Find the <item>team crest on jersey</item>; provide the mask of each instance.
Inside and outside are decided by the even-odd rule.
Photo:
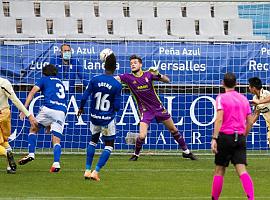
[[[145,80],[148,84],[149,81],[150,80],[146,77],[145,76]]]
[[[133,84],[137,84],[137,81],[135,80],[134,79]]]

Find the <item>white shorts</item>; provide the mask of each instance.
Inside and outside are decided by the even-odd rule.
[[[90,122],[90,129],[92,133],[92,135],[99,134],[101,133],[103,137],[104,136],[114,136],[116,133],[115,122],[113,119],[108,125],[104,126],[98,126],[91,123],[93,122]]]
[[[65,120],[65,114],[63,111],[55,110],[46,107],[46,106],[42,106],[36,118],[39,124],[43,125],[44,127],[51,126],[51,131],[54,131],[61,134],[63,133],[64,126]]]

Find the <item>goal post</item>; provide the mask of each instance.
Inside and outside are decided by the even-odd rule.
[[[147,39],[133,40],[113,37],[105,40],[84,38],[62,39],[4,38],[0,38],[0,76],[9,79],[12,83],[19,99],[24,103],[29,91],[38,79],[42,76],[41,69],[53,59],[59,56],[61,44],[68,43],[72,49],[72,58],[76,60],[78,66],[87,82],[95,76],[103,73],[104,68],[99,58],[99,52],[107,47],[113,50],[117,59],[117,68],[115,75],[130,73],[129,56],[136,54],[142,57],[144,71],[153,66],[158,67],[161,74],[167,74],[171,81],[169,84],[155,82],[155,88],[163,104],[170,114],[178,129],[183,134],[190,149],[204,153],[209,153],[214,120],[216,116],[215,105],[215,97],[223,91],[221,84],[222,78],[226,72],[232,72],[236,74],[238,83],[237,89],[251,100],[252,96],[248,90],[248,78],[256,76],[261,79],[266,90],[270,82],[270,45],[269,41],[270,37],[269,25],[270,21],[270,2],[254,1],[245,2],[241,1],[223,2],[224,5],[231,4],[237,5],[239,18],[252,19],[254,36],[263,36],[264,39],[236,39],[232,40],[202,39],[183,39],[167,40]],[[68,91],[68,109],[64,131],[64,138],[61,143],[64,153],[84,153],[91,136],[89,124],[89,100],[86,105],[85,114],[79,117],[76,116],[84,88],[79,72],[74,80],[66,80],[75,82],[75,88],[74,92]],[[116,117],[117,132],[115,146],[115,152],[125,153],[133,151],[135,145],[126,143],[126,135],[136,135],[139,130],[139,117],[136,107],[136,103],[132,97],[128,88],[123,87],[121,108]],[[152,123],[149,128],[148,134],[143,147],[142,153],[165,154],[172,154],[178,152],[179,148],[162,123]],[[20,121],[18,109],[12,104],[12,133],[10,137],[10,143],[17,153],[27,152],[28,142],[28,136],[30,125],[28,120]],[[268,153],[267,132],[267,126],[261,115],[247,139],[247,149],[253,153]],[[38,134],[37,148],[39,153],[47,153],[52,151],[51,136],[42,129]],[[43,102],[41,94],[37,94],[31,103],[30,109],[36,116]],[[224,18],[224,32],[229,31],[225,28],[229,22]],[[212,1],[213,8],[220,2]],[[96,148],[103,148],[102,141]],[[200,24],[197,22],[196,29],[200,30]],[[211,17],[216,17],[214,10]],[[193,4],[201,4],[194,0]]]

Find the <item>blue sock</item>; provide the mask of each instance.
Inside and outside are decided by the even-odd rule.
[[[90,142],[87,148],[86,163],[86,170],[90,170],[92,165],[93,158],[95,153],[96,144],[92,142]]]
[[[54,145],[54,162],[59,162],[60,161],[61,153],[61,145],[57,143],[57,144]]]
[[[105,165],[109,158],[112,150],[113,150],[113,147],[109,146],[105,146],[105,147],[101,155],[100,156],[100,157],[95,169],[98,173],[99,172],[101,168]]]
[[[37,140],[37,135],[33,133],[29,133],[28,138],[28,144],[29,146],[28,147],[29,153],[35,153],[36,144]]]

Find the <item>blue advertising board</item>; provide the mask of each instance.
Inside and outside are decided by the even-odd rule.
[[[95,75],[103,73],[103,67],[99,59],[99,52],[105,48],[111,48],[117,56],[117,70],[116,74],[129,73],[129,56],[136,53],[143,58],[143,65],[145,69],[151,66],[157,66],[162,74],[166,74],[170,77],[172,85],[194,85],[207,86],[220,85],[225,72],[231,71],[236,74],[240,84],[247,84],[248,77],[259,76],[265,84],[269,84],[270,45],[266,43],[245,42],[241,43],[222,43],[218,44],[200,43],[152,42],[133,41],[103,43],[91,41],[77,42],[67,42],[72,46],[73,58],[78,59],[79,66],[89,79]],[[192,149],[209,149],[215,116],[214,102],[217,94],[181,93],[174,92],[164,93],[158,91],[162,102],[171,114],[180,132],[184,134],[186,140]],[[59,51],[62,41],[36,43],[21,45],[0,45],[0,76],[8,78],[13,84],[34,84],[41,76],[42,67],[50,62],[50,59],[59,55]],[[69,94],[69,102],[65,130],[65,137],[62,144],[64,148],[85,148],[91,136],[89,128],[89,104],[87,104],[86,114],[78,118],[76,114],[82,93]],[[128,132],[138,133],[139,116],[136,111],[136,105],[130,94],[123,92],[122,107],[116,118],[117,128],[116,149],[127,149],[131,147],[125,143],[125,137]],[[177,145],[163,125],[154,123],[150,127],[148,136],[144,148],[149,149],[178,149]],[[12,119],[13,131],[12,141],[14,147],[27,147],[27,134],[29,130],[29,123],[19,121],[17,108],[12,107],[13,114]],[[248,139],[248,149],[267,149],[265,121],[261,120],[254,128]],[[51,147],[51,136],[43,133],[38,136],[38,148]],[[37,96],[30,107],[36,114],[42,103],[42,97]],[[17,91],[19,98],[24,102],[27,95],[27,91]],[[75,82],[80,83],[80,78]]]

